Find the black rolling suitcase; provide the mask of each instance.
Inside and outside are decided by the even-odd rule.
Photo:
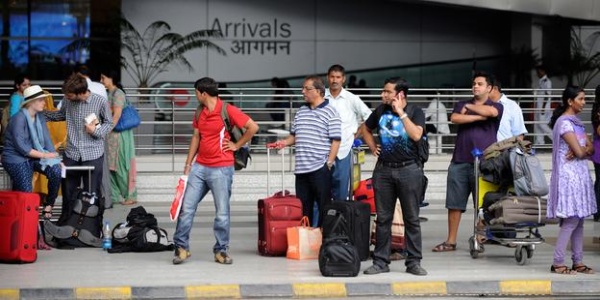
[[[339,231],[340,226],[334,226],[338,215],[343,215],[342,222],[345,222],[348,229],[348,237],[357,250],[361,261],[365,261],[369,258],[370,232],[370,205],[364,202],[354,201],[335,201],[324,207],[322,219],[323,241],[331,237],[341,235]]]

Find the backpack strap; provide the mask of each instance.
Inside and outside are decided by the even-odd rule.
[[[231,123],[227,109],[230,104],[222,100],[221,101],[223,104],[221,110],[221,117],[225,125],[225,129],[229,132],[232,141],[236,142],[240,139],[243,134],[242,130],[236,127],[231,125]],[[205,105],[199,104],[196,110],[194,119],[197,120],[199,119],[201,112]]]
[[[331,232],[333,234],[334,234],[338,231],[338,227],[340,227],[339,231],[340,231],[342,236],[348,236],[349,232],[347,224],[344,216],[342,212],[336,211],[336,219],[332,227]]]
[[[231,125],[231,123],[227,109],[230,104],[224,101],[222,101],[223,103],[221,111],[221,116],[224,122],[226,130],[229,132],[231,140],[234,142],[236,142],[240,140],[243,134],[242,130],[237,127]]]
[[[221,117],[224,122],[226,130],[231,133],[231,126],[229,116],[227,110],[228,103],[227,103],[223,101],[222,103],[223,103],[221,111]]]
[[[427,141],[428,140],[427,133],[426,129],[424,127],[423,130],[421,138],[418,142],[415,142],[416,146],[417,153],[416,154],[417,156],[416,161],[418,165],[422,168],[424,167],[424,163],[425,163],[421,158],[420,152],[422,151],[421,147],[423,147],[422,143]],[[408,117],[412,121],[415,111],[415,105],[408,103],[407,104],[404,109],[404,110]]]

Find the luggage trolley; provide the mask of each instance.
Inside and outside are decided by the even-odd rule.
[[[538,228],[545,225],[542,223],[531,223],[531,222],[512,224],[500,224],[492,225],[486,224],[483,219],[483,210],[482,208],[484,195],[488,192],[494,192],[500,189],[498,185],[485,181],[480,175],[479,165],[480,159],[483,154],[479,149],[475,149],[471,152],[475,159],[474,167],[475,187],[475,194],[477,199],[474,199],[474,214],[473,235],[469,239],[470,254],[473,259],[478,258],[480,253],[485,251],[484,244],[478,240],[477,236],[484,236],[487,241],[491,241],[498,245],[509,247],[515,247],[514,257],[518,265],[527,265],[534,253],[536,245],[543,243],[544,240],[539,232]],[[515,237],[510,238],[498,237],[493,233],[504,233],[508,230],[515,233]]]

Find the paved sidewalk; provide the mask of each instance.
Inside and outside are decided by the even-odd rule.
[[[0,264],[0,299],[104,299],[227,298],[275,298],[372,296],[379,298],[392,295],[419,295],[460,297],[470,295],[500,296],[505,295],[600,295],[600,274],[570,276],[553,274],[549,271],[553,255],[553,244],[559,228],[555,225],[539,228],[547,242],[537,246],[529,264],[522,266],[516,263],[514,249],[492,245],[485,245],[486,251],[476,259],[471,258],[467,241],[472,234],[473,214],[472,207],[464,214],[460,229],[458,248],[455,252],[433,253],[430,249],[445,239],[447,219],[443,200],[445,193],[445,180],[448,157],[434,157],[427,172],[431,179],[426,198],[431,204],[420,212],[428,221],[422,223],[423,237],[423,266],[430,274],[420,277],[407,274],[402,260],[393,262],[390,273],[375,275],[360,274],[352,278],[330,278],[320,276],[317,260],[290,261],[284,257],[265,257],[257,255],[257,222],[256,199],[265,195],[266,176],[260,165],[262,159],[259,155],[255,159],[256,169],[237,173],[232,204],[231,253],[234,260],[233,265],[221,265],[214,262],[212,253],[214,206],[209,196],[199,206],[191,238],[192,257],[182,265],[172,265],[173,252],[108,254],[100,249],[91,249],[38,251],[37,263],[20,265]],[[160,226],[166,229],[172,239],[176,225],[168,219],[168,208],[173,195],[177,174],[162,171],[162,173],[140,173],[138,184],[142,190],[139,201],[150,212],[157,216]],[[588,219],[585,224],[585,245],[584,262],[600,272],[600,244],[593,239],[600,236],[600,224]],[[118,205],[106,212],[105,218],[113,224],[124,221],[130,208]],[[293,186],[293,174],[286,176],[286,188]],[[372,261],[364,261],[361,270],[368,268]],[[271,185],[273,191],[281,187]],[[145,162],[145,168],[153,168]]]
[[[486,244],[486,251],[477,259],[471,259],[466,239],[472,234],[472,213],[465,214],[460,231],[460,239],[457,252],[434,253],[429,250],[444,239],[446,231],[445,208],[434,203],[421,213],[430,220],[422,223],[424,255],[422,266],[429,272],[428,276],[418,277],[405,273],[403,261],[392,262],[390,273],[375,275],[360,274],[353,278],[329,278],[320,276],[317,260],[290,261],[284,257],[264,257],[257,254],[257,227],[255,203],[243,202],[233,204],[231,254],[234,260],[233,266],[214,263],[212,253],[212,220],[215,212],[211,201],[200,205],[191,239],[192,257],[182,265],[171,265],[172,252],[107,254],[100,249],[88,249],[39,251],[37,263],[20,265],[0,264],[0,299],[93,299],[237,298],[276,297],[281,298],[410,295],[454,296],[475,295],[554,295],[575,294],[600,295],[600,274],[588,275],[580,274],[572,276],[552,274],[549,270],[552,260],[553,246],[547,243],[537,246],[529,265],[517,265],[513,249]],[[590,220],[585,223],[586,246],[585,263],[600,271],[600,245],[592,241],[592,236],[600,236],[600,224]],[[158,216],[160,225],[166,229],[172,238],[175,224],[167,220],[167,203],[148,203],[144,208]],[[106,212],[106,217],[113,224],[124,220],[130,207],[118,206]],[[542,235],[549,240],[555,239],[558,229],[556,224],[541,228]],[[362,263],[361,271],[370,266],[370,260]]]

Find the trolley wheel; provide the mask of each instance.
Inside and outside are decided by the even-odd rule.
[[[535,245],[531,244],[533,245],[529,245],[526,247],[527,251],[527,256],[530,260],[531,259],[534,253],[535,247]]]
[[[521,265],[526,265],[529,261],[530,256],[529,255],[529,251],[527,247],[523,247],[522,245],[518,245],[516,249],[515,250],[515,258],[518,264]]]
[[[471,257],[474,259],[478,258],[480,251],[484,250],[480,247],[484,247],[481,245],[479,245],[480,249],[482,250],[475,250],[475,241],[474,237],[470,237],[468,241],[469,242],[470,252]]]

